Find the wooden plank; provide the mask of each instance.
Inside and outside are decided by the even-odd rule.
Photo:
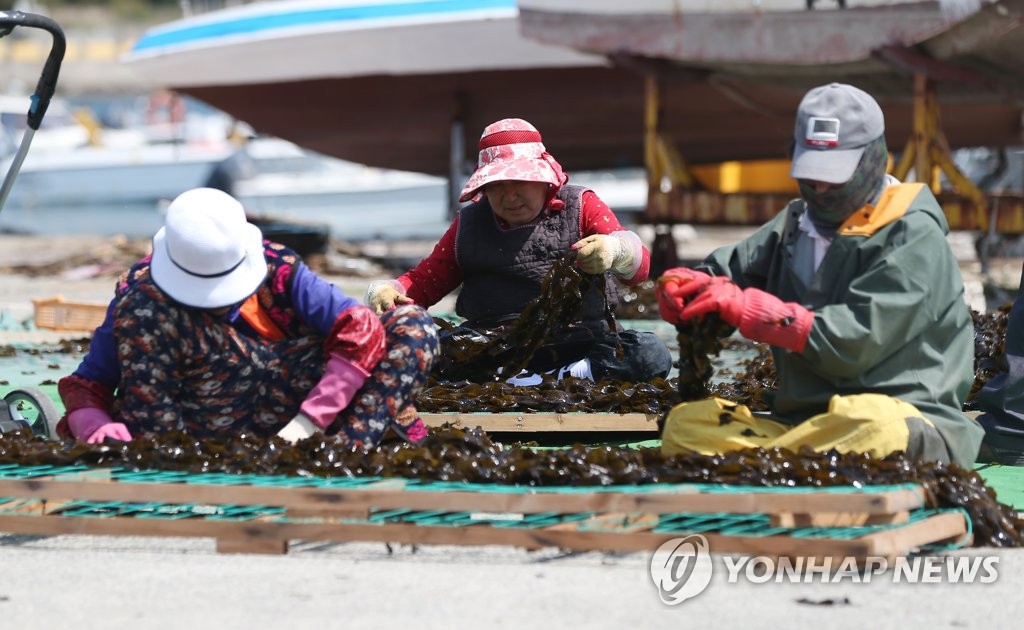
[[[889,514],[873,514],[846,512],[824,512],[812,514],[796,514],[789,512],[783,512],[770,514],[769,522],[772,527],[794,528],[821,527],[833,528],[906,523],[909,519],[909,511],[899,511]]]
[[[649,432],[656,438],[658,414],[631,413],[627,414],[592,413],[424,413],[419,415],[427,426],[438,427],[448,424],[458,428],[480,428],[489,432],[521,432],[525,433],[568,432]]]
[[[0,509],[3,513],[18,514],[33,514],[42,515],[47,514],[47,510],[48,502],[44,500],[25,499],[21,500],[8,502],[0,505]]]
[[[289,541],[273,537],[260,536],[250,530],[251,535],[240,537],[221,537],[216,539],[216,552],[221,553],[256,553],[272,555],[282,555],[287,553],[289,546]]]
[[[444,527],[404,524],[341,523],[240,522],[193,519],[164,520],[123,517],[97,518],[81,517],[0,515],[0,531],[39,535],[91,535],[211,537],[218,540],[218,548],[231,552],[281,553],[287,549],[281,541],[298,540],[341,542],[366,541],[417,544],[506,545],[531,548],[540,546],[579,550],[622,551],[653,551],[665,542],[683,535],[678,533],[585,531],[579,530],[497,528],[481,524],[463,527]],[[711,551],[717,553],[835,559],[902,555],[919,546],[963,535],[967,528],[961,513],[942,513],[908,526],[855,539],[795,538],[784,536],[747,537],[705,533]]]
[[[657,514],[632,513],[613,513],[596,515],[583,521],[566,522],[543,528],[548,531],[597,531],[622,533],[644,531],[648,531],[659,525],[659,519]]]
[[[649,512],[653,513],[694,512],[766,513],[785,512],[800,514],[843,512],[874,514],[887,514],[920,508],[925,504],[923,490],[919,487],[894,489],[875,492],[779,491],[758,491],[701,492],[682,486],[677,492],[655,487],[648,492],[603,492],[567,493],[536,491],[512,492],[475,492],[452,490],[403,490],[399,480],[378,489],[352,488],[280,487],[245,485],[211,485],[180,483],[95,482],[91,481],[67,482],[57,479],[0,479],[0,496],[25,498],[68,499],[105,501],[259,505],[280,506],[292,510],[346,513],[371,509],[394,509],[536,513],[541,512]]]
[[[885,557],[890,563],[896,556],[905,555],[909,551],[926,544],[942,543],[962,540],[969,545],[973,539],[967,538],[968,530],[967,516],[963,513],[956,511],[938,513],[926,519],[902,527],[884,530],[861,537],[871,547],[873,556]]]
[[[369,517],[370,510],[368,508],[344,509],[326,507],[326,508],[291,507],[286,509],[286,515],[290,518],[314,518],[337,519],[345,518],[352,519],[365,519]]]

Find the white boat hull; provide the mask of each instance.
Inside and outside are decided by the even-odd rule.
[[[539,45],[519,35],[515,1],[502,0],[471,3],[434,0],[401,3],[358,0],[294,0],[285,2],[265,2],[188,18],[148,32],[122,60],[141,76],[171,86],[199,86],[286,82],[333,77],[451,73],[522,68],[602,65],[604,60],[556,46]]]
[[[428,7],[467,5],[443,0],[404,3],[269,1],[173,23],[144,36],[126,61],[143,73],[250,123],[256,129],[328,155],[380,167],[446,176],[456,168],[466,171],[477,152],[477,133],[494,120],[511,116],[525,118],[540,128],[547,146],[568,171],[644,166],[645,78],[660,77],[661,130],[692,164],[783,158],[792,133],[793,111],[808,88],[839,79],[870,91],[884,107],[889,146],[902,148],[912,135],[912,75],[925,72],[936,81],[944,133],[951,147],[1019,145],[1024,87],[1024,0],[858,0],[848,0],[845,11],[824,0],[808,12],[805,0],[519,0],[518,16],[458,21],[453,12],[433,23],[415,23],[411,15]],[[410,14],[404,26],[366,20],[360,28],[339,28],[337,21],[302,9],[313,6],[343,10],[369,5],[401,7]],[[270,20],[250,19],[258,11],[277,11],[278,21],[305,20],[307,30],[274,28]],[[514,3],[498,0],[471,4],[497,9]],[[452,121],[460,121],[462,135],[453,134]]]
[[[61,153],[30,153],[18,174],[7,202],[7,207],[44,208],[50,206],[77,205],[110,205],[156,203],[161,200],[172,199],[185,190],[206,184],[218,164],[229,157],[235,149],[226,145],[206,147],[148,146],[133,149],[103,149],[83,148]],[[8,161],[1,168],[8,168]]]

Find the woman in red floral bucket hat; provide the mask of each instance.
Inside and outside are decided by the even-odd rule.
[[[399,278],[371,283],[365,301],[379,314],[406,303],[429,307],[461,286],[455,312],[466,320],[454,335],[466,335],[498,329],[514,321],[523,309],[538,296],[542,280],[556,260],[575,249],[579,268],[586,273],[606,276],[606,297],[613,309],[617,301],[616,281],[632,286],[647,280],[651,256],[636,234],[623,228],[612,211],[592,190],[571,184],[559,163],[547,152],[538,129],[525,120],[510,117],[487,126],[480,139],[478,167],[461,192],[460,201],[471,202],[462,209],[429,256]],[[558,340],[535,354],[528,371],[509,380],[517,384],[539,384],[541,371],[586,378],[640,381],[667,376],[673,360],[666,346],[654,334],[620,329],[611,331],[605,319],[605,302],[596,286],[585,298],[580,320],[567,330],[553,331],[552,338]],[[442,348],[448,335],[442,334]]]

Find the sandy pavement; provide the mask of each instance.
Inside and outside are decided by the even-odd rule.
[[[107,303],[112,296],[117,275],[144,253],[149,243],[144,239],[126,240],[122,238],[91,235],[56,236],[36,236],[0,234],[0,316],[6,322],[22,322],[33,317],[32,300],[62,295],[68,300]],[[327,279],[335,283],[348,294],[361,299],[370,281],[394,275],[398,270],[386,270],[378,264],[381,259],[399,260],[408,265],[430,252],[432,242],[366,242],[357,244],[342,244],[325,258],[309,262]],[[676,229],[679,257],[684,260],[700,260],[716,247],[733,242],[750,233],[751,228],[735,227],[702,227],[697,230],[679,225]],[[973,309],[982,311],[992,307],[986,301],[980,264],[974,250],[972,233],[954,233],[948,238],[960,262],[966,288],[966,300]],[[989,284],[1002,290],[1004,298],[1015,295],[1021,276],[1021,259],[994,259],[987,277]],[[653,230],[646,225],[636,228],[646,243],[652,242]],[[437,312],[451,310],[454,300],[450,298],[430,310]],[[11,337],[9,324],[1,334]],[[999,297],[990,297],[989,302],[1000,301]]]
[[[46,342],[69,337],[82,337],[82,332],[62,332],[43,330],[20,330],[16,325],[34,318],[33,300],[51,298],[59,295],[70,301],[105,304],[112,298],[118,275],[147,251],[148,243],[144,238],[127,241],[122,238],[91,235],[59,236],[39,236],[0,234],[0,323],[0,343],[33,342]],[[349,295],[362,299],[368,284],[374,279],[388,277],[380,266],[372,261],[333,252],[328,257],[309,261],[320,269],[323,277],[337,285]],[[365,245],[369,251],[378,256],[425,255],[428,244],[406,244],[404,248],[394,245],[369,243]],[[436,308],[451,308],[452,304],[447,301]],[[351,252],[352,246],[342,248]]]

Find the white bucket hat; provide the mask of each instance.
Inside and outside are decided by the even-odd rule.
[[[177,302],[198,308],[219,308],[239,303],[256,291],[267,275],[262,233],[258,227],[248,223],[241,203],[223,191],[209,188],[197,188],[182,193],[168,207],[164,226],[154,235],[151,268],[151,276],[159,288]]]

